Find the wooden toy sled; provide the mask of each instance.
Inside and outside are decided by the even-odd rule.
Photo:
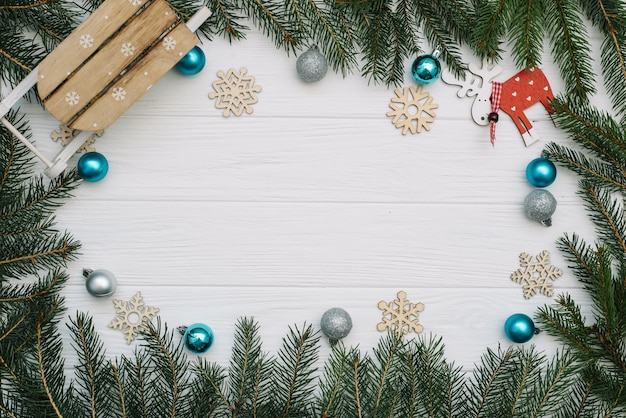
[[[67,162],[88,138],[89,132],[107,128],[199,42],[194,32],[211,16],[211,11],[204,6],[190,18],[186,24],[182,23],[165,0],[107,0],[35,68],[0,104],[0,121],[36,155],[47,167],[44,172],[51,178],[57,177],[67,166]],[[51,161],[41,154],[5,117],[18,100],[35,85],[45,107],[53,116],[73,130],[83,131]]]

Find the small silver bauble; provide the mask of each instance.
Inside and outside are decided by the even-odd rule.
[[[116,289],[117,283],[116,279],[113,273],[104,269],[90,270],[92,269],[83,269],[83,275],[86,279],[86,287],[89,294],[96,297],[101,297],[108,296],[114,293]]]
[[[327,61],[323,54],[318,50],[316,46],[312,46],[309,50],[305,52],[297,59],[296,66],[298,74],[301,80],[308,83],[316,82],[322,79],[326,74],[328,67]]]
[[[328,337],[331,345],[335,344],[341,339],[348,335],[352,327],[352,321],[348,312],[341,308],[336,307],[328,310],[324,313],[321,319],[321,331]]]
[[[545,226],[551,226],[552,222],[551,217],[555,212],[557,204],[557,200],[549,191],[542,189],[535,189],[527,195],[524,201],[524,211],[529,218],[539,222]]]

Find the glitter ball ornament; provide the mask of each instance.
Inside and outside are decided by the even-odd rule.
[[[352,328],[352,321],[348,312],[341,308],[336,307],[328,310],[324,313],[321,319],[321,331],[328,337],[331,345],[335,344],[341,339],[348,335]]]
[[[527,165],[526,172],[526,176],[528,180],[533,186],[542,188],[551,185],[555,180],[557,174],[555,165],[549,160],[543,157],[541,158],[537,158],[533,160]]]
[[[89,152],[82,155],[77,164],[78,175],[84,180],[90,182],[97,182],[101,180],[106,176],[109,167],[108,162],[105,156],[97,152]]]
[[[102,297],[111,295],[115,292],[117,284],[116,278],[113,273],[104,269],[90,270],[92,269],[83,269],[83,275],[86,279],[85,285],[89,294],[96,297]]]
[[[196,354],[202,354],[208,351],[211,347],[214,341],[214,335],[212,329],[208,326],[202,323],[196,323],[186,327],[179,327],[178,330],[183,336],[183,343],[188,350]]]
[[[438,79],[441,73],[441,65],[439,61],[439,57],[441,52],[438,48],[431,54],[425,54],[417,57],[412,64],[411,69],[411,73],[415,81],[420,84],[428,84],[432,83]]]
[[[194,46],[174,67],[181,73],[189,76],[197,74],[203,69],[206,63],[206,59],[205,55],[203,51],[199,46]]]
[[[557,204],[557,200],[549,191],[542,189],[535,189],[528,194],[524,200],[524,211],[529,218],[539,222],[545,226],[551,226],[552,222],[551,217],[555,212]]]
[[[297,72],[301,80],[308,83],[316,82],[322,79],[326,75],[328,67],[327,61],[324,55],[320,52],[316,46],[315,45],[298,57],[296,64]]]
[[[524,343],[528,341],[538,332],[535,327],[533,320],[529,316],[520,313],[516,313],[507,318],[504,325],[504,330],[507,337],[512,341],[516,343]]]

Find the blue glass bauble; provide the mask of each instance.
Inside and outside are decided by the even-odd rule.
[[[535,326],[533,321],[528,315],[517,313],[512,315],[505,321],[504,330],[507,337],[512,341],[516,343],[524,343],[530,340],[535,334]]]
[[[89,152],[82,155],[77,164],[78,175],[84,180],[90,182],[96,182],[102,180],[107,174],[109,165],[105,156],[97,152]]]
[[[416,82],[422,84],[429,84],[437,80],[441,73],[441,65],[437,57],[431,54],[417,56],[411,67],[411,73]]]
[[[192,352],[198,354],[202,354],[209,350],[214,341],[214,335],[212,329],[206,325],[201,323],[196,323],[187,327],[183,336],[183,341],[186,348]]]
[[[203,69],[206,63],[206,59],[205,55],[203,51],[200,47],[196,46],[190,50],[175,66],[178,71],[185,75],[189,75],[189,76],[197,74]]]
[[[552,184],[555,180],[557,174],[555,165],[549,160],[545,158],[536,158],[529,163],[526,169],[526,176],[531,185],[538,187],[546,187]]]

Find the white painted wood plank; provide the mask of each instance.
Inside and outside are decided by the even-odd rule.
[[[90,199],[139,200],[263,201],[326,201],[509,204],[519,204],[532,189],[525,177],[526,164],[541,154],[541,144],[526,148],[516,131],[513,137],[502,128],[495,149],[490,145],[487,132],[467,121],[452,121],[435,126],[431,133],[404,138],[385,118],[347,122],[335,119],[290,119],[278,122],[273,119],[252,118],[207,120],[193,117],[138,117],[132,119],[123,117],[95,143],[96,149],[106,155],[110,164],[109,175],[100,183],[81,187],[80,195]],[[562,204],[578,204],[577,178],[563,169],[559,169],[557,180],[549,189]],[[33,121],[34,136],[47,154],[55,155],[61,147],[47,138],[57,125],[53,120]],[[72,167],[77,160],[77,156],[69,162]],[[552,125],[541,125],[554,130]]]
[[[521,252],[536,254],[545,249],[552,253],[555,265],[565,268],[565,262],[554,244],[564,231],[573,231],[592,237],[591,229],[580,206],[560,205],[552,227],[548,228],[526,218],[518,206],[443,204],[359,204],[224,202],[139,202],[88,200],[78,198],[58,211],[59,226],[69,228],[83,244],[83,257],[73,266],[78,275],[81,268],[106,268],[119,274],[121,282],[129,281],[141,287],[174,283],[178,286],[220,286],[226,281],[232,287],[259,286],[278,287],[282,286],[365,287],[398,287],[414,285],[440,287],[511,288],[510,274],[518,268],[518,257]],[[568,287],[576,286],[576,282],[569,272],[557,285]]]

